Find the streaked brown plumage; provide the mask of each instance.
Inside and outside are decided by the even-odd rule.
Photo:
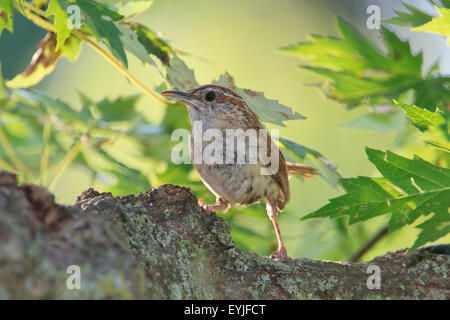
[[[266,175],[261,174],[261,168],[269,166],[262,164],[259,157],[257,163],[235,163],[227,164],[225,160],[226,154],[234,155],[235,161],[238,156],[236,145],[231,149],[227,149],[224,142],[223,149],[223,164],[193,163],[204,183],[216,196],[216,204],[203,206],[206,210],[210,211],[214,210],[227,211],[230,205],[241,206],[248,206],[267,198],[266,210],[274,225],[278,240],[279,248],[272,256],[275,260],[285,260],[289,259],[281,237],[276,218],[278,211],[283,211],[290,198],[290,193],[288,177],[288,173],[294,174],[309,178],[318,173],[312,168],[299,164],[287,163],[277,146],[273,142],[269,134],[267,132],[267,155],[271,156],[274,152],[278,153],[278,169],[274,174]],[[258,138],[264,128],[257,116],[240,96],[228,88],[216,85],[203,85],[192,89],[186,92],[182,91],[168,91],[161,93],[165,96],[180,100],[187,106],[191,123],[200,122],[202,127],[202,133],[209,129],[217,129],[225,136],[228,129],[256,130]],[[194,149],[195,136],[191,134],[191,158],[195,159],[192,153]],[[205,141],[201,140],[202,153],[212,141]]]

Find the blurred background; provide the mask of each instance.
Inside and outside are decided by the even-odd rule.
[[[226,1],[208,0],[155,0],[151,8],[134,18],[171,41],[171,45],[187,53],[182,59],[195,71],[197,81],[201,84],[210,83],[226,71],[233,75],[238,86],[264,92],[266,97],[278,100],[304,116],[305,120],[287,121],[287,127],[280,128],[280,135],[320,151],[331,162],[336,164],[342,177],[377,176],[376,170],[366,158],[365,147],[395,151],[408,158],[417,151],[414,147],[397,149],[398,132],[393,128],[379,132],[355,129],[347,125],[350,121],[367,112],[364,108],[346,110],[342,104],[326,98],[313,84],[319,82],[321,78],[297,67],[302,61],[282,53],[278,49],[307,39],[308,34],[336,35],[336,17],[340,15],[383,50],[377,30],[368,30],[366,24],[368,4],[378,4],[382,10],[382,20],[394,16],[394,9],[403,8],[400,0],[373,1],[350,0],[289,0],[277,1],[263,0],[253,1],[231,0]],[[337,260],[347,260],[387,222],[387,216],[349,226],[341,220],[318,219],[303,221],[299,218],[325,205],[329,199],[342,194],[344,190],[332,188],[321,179],[303,181],[291,178],[291,202],[279,218],[280,227],[290,256]],[[63,58],[54,72],[37,85],[37,89],[74,106],[80,105],[79,91],[94,101],[142,93],[96,52],[84,44],[81,55],[74,64]],[[275,234],[262,204],[253,209],[235,209],[229,214],[217,213],[231,223],[233,237],[241,249],[268,256],[276,247]],[[10,79],[25,69],[45,32],[17,13],[14,22],[14,35],[4,31],[0,39],[0,60],[3,78]],[[101,176],[94,177],[81,166],[73,163],[52,188],[58,202],[71,204],[82,191],[91,186],[100,191],[108,191],[112,180]],[[403,39],[408,38],[414,53],[423,51],[426,69],[438,58],[441,62],[441,73],[450,75],[450,50],[444,38],[437,35],[410,32],[409,27],[391,27]],[[419,231],[412,226],[407,226],[385,237],[362,259],[366,260],[389,251],[411,246]],[[162,80],[154,68],[145,67],[135,58],[129,56],[129,70],[150,87],[158,86]],[[149,123],[159,123],[166,113],[166,108],[143,94],[137,105]],[[175,174],[170,175],[151,174],[164,171],[164,164],[133,159],[148,167],[148,185],[185,182]],[[125,142],[115,145],[116,153],[133,154],[133,148]],[[434,13],[433,7],[424,1],[407,1],[429,13]],[[205,196],[205,189],[192,188],[197,197]],[[206,202],[214,202],[214,197],[207,192]],[[170,148],[164,151],[170,157]],[[428,154],[419,154],[426,159]]]

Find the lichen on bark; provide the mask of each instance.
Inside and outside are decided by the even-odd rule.
[[[119,299],[376,299],[450,299],[449,245],[423,248],[411,254],[404,250],[387,254],[365,263],[341,263],[308,259],[296,259],[289,262],[276,262],[268,258],[239,250],[230,236],[230,227],[223,219],[198,207],[197,200],[188,188],[171,185],[163,185],[136,195],[117,196],[88,189],[80,195],[73,206],[56,205],[52,195],[42,187],[31,185],[18,185],[12,173],[0,172],[0,299],[36,298],[53,299],[79,298],[86,299],[114,298]],[[70,290],[66,287],[67,269],[71,265],[78,265],[81,270],[81,290]],[[381,271],[381,289],[371,289],[367,287],[368,265],[377,265]]]

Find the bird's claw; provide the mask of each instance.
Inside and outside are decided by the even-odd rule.
[[[215,211],[215,206],[213,205],[206,205],[205,206],[204,201],[203,199],[199,199],[198,201],[198,205],[207,212],[211,212]]]
[[[284,247],[276,251],[270,255],[270,259],[271,258],[276,261],[283,261],[281,262],[291,261],[291,259],[287,254],[287,252],[285,248]]]

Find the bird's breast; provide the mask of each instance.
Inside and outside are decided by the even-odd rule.
[[[224,130],[218,130],[224,134],[220,145],[213,139],[210,141],[205,141],[202,137],[191,134],[191,158],[195,167],[204,183],[215,195],[219,196],[233,204],[239,206],[246,206],[260,201],[269,194],[277,195],[279,191],[279,187],[271,175],[261,175],[261,164],[257,162],[251,163],[247,154],[244,158],[244,164],[238,153],[242,153],[242,149],[238,151],[237,141],[231,148],[227,143]],[[217,158],[215,152],[221,153]],[[249,144],[245,146],[248,148]]]

